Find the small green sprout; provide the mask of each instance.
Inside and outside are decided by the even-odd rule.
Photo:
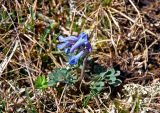
[[[44,89],[48,87],[48,82],[44,75],[40,76],[39,75],[35,81],[35,87],[38,89]]]

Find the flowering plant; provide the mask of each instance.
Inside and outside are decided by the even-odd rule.
[[[85,33],[83,32],[81,33],[77,36],[73,36],[65,37],[61,35],[58,38],[58,39],[60,43],[60,44],[57,45],[58,48],[62,50],[64,50],[64,52],[68,55],[69,59],[67,60],[69,60],[69,64],[72,65],[78,64],[77,63],[81,57],[85,56],[87,54],[92,50],[90,42],[88,40],[88,35]]]

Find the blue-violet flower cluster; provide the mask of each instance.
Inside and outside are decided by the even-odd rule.
[[[78,60],[85,55],[90,52],[91,52],[92,48],[90,42],[88,40],[88,35],[85,33],[83,32],[81,33],[77,36],[73,36],[65,37],[61,35],[58,38],[58,39],[60,43],[60,44],[57,45],[58,48],[62,50],[63,49],[65,53],[69,56],[69,64],[72,65],[77,64]]]

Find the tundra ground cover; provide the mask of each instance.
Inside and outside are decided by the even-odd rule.
[[[149,112],[158,113],[160,110],[160,81],[159,83],[160,72],[160,2],[155,0],[67,0],[14,0],[10,1],[2,0],[0,6],[0,79],[0,112],[31,113],[73,112],[118,113],[151,113]]]

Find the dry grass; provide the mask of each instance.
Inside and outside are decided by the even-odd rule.
[[[132,0],[113,0],[111,5],[106,5],[99,0],[79,0],[75,1],[71,0],[65,1],[51,0],[34,0],[23,0],[19,1],[17,0],[9,1],[1,0],[0,15],[0,79],[0,112],[13,113],[28,113],[32,112],[43,113],[51,113],[55,112],[59,113],[68,112],[103,113],[101,112],[118,113],[145,113],[149,112],[158,113],[160,110],[160,86],[159,82],[160,72],[160,24],[159,1],[153,2],[149,2],[145,7]],[[67,85],[61,88],[61,93],[53,88],[50,87],[42,91],[42,90],[35,89],[34,82],[38,75],[46,75],[46,79],[49,73],[56,68],[65,67],[65,60],[63,54],[55,48],[57,43],[56,39],[60,34],[67,35],[76,35],[82,31],[87,32],[89,35],[93,50],[91,57],[97,63],[105,67],[105,68],[112,67],[121,71],[123,78],[123,84],[112,92],[109,86],[107,86],[106,90],[90,101],[86,108],[82,107],[83,100],[86,96],[85,93],[81,93],[81,91],[75,92],[70,91]]]

